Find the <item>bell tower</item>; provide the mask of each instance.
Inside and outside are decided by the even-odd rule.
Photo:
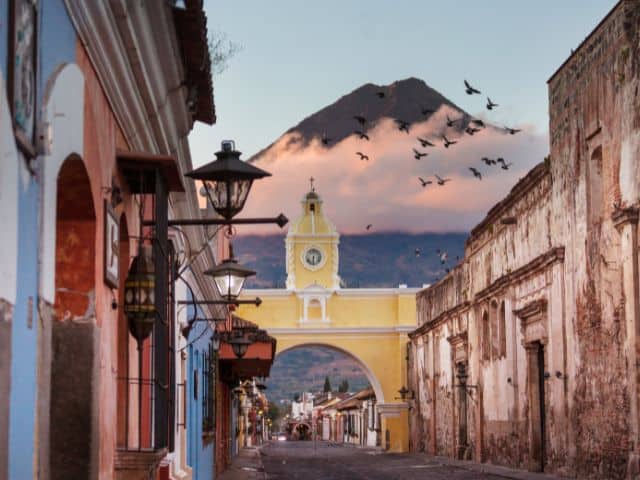
[[[302,199],[302,213],[290,226],[285,240],[286,250],[286,270],[287,274],[286,289],[298,291],[310,288],[321,289],[327,291],[333,291],[340,288],[340,278],[338,273],[339,255],[338,247],[339,243],[339,236],[334,225],[325,216],[323,210],[323,201],[315,190],[313,176],[310,180],[310,189]]]

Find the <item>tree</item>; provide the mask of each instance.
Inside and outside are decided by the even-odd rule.
[[[227,69],[229,60],[242,50],[242,46],[228,39],[227,33],[220,31],[212,31],[209,42],[209,48],[213,75],[219,75]]]
[[[349,388],[349,384],[347,380],[345,378],[340,384],[338,390],[338,392],[342,393],[346,393],[347,392]]]
[[[330,377],[326,376],[324,382],[323,392],[327,393],[332,391],[332,390],[329,378]]]

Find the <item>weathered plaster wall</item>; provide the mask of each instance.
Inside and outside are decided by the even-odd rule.
[[[444,325],[461,326],[466,338],[451,337],[450,345],[461,344],[462,360],[468,363],[470,391],[468,434],[475,459],[537,470],[541,469],[586,478],[617,478],[639,472],[638,447],[637,342],[639,330],[638,314],[638,257],[637,208],[640,203],[640,121],[638,92],[640,85],[640,3],[623,0],[549,81],[551,156],[522,179],[470,234],[463,262],[439,283],[417,295],[419,328],[409,336],[417,348],[438,337]],[[444,397],[427,404],[428,382],[418,382],[417,408],[423,417],[439,416]],[[415,361],[418,379],[430,376],[429,354],[424,366]],[[426,434],[445,433],[436,420]],[[411,428],[420,430],[417,413]],[[460,420],[453,416],[454,437]],[[456,349],[448,364],[459,361]],[[455,409],[455,395],[447,403]],[[441,415],[449,416],[448,406]]]

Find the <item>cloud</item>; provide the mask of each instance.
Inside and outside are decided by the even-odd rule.
[[[274,216],[282,211],[292,220],[300,214],[300,201],[309,188],[309,178],[314,176],[316,189],[324,201],[324,210],[342,233],[359,233],[370,222],[376,231],[398,231],[423,232],[468,231],[483,218],[489,208],[507,194],[511,187],[548,153],[547,136],[536,132],[529,125],[520,125],[523,131],[515,135],[506,134],[502,129],[490,127],[472,136],[465,134],[447,134],[448,139],[459,141],[448,149],[444,148],[441,136],[446,129],[446,115],[457,119],[460,113],[448,107],[443,107],[425,122],[412,125],[409,135],[398,130],[393,120],[383,119],[368,132],[372,141],[361,140],[354,135],[326,149],[317,138],[305,146],[295,132],[285,134],[263,155],[256,160],[256,165],[269,171],[273,176],[255,183],[242,216]],[[484,156],[504,158],[513,164],[507,172],[498,166],[487,166],[479,160]],[[435,174],[452,179],[444,186],[430,185],[422,189],[418,177],[433,179]],[[431,138],[436,147],[421,148],[417,136]],[[468,169],[472,165],[483,173],[483,181],[476,180]],[[269,233],[264,227],[243,227],[242,232]],[[428,156],[416,161],[413,156],[413,148],[428,152]],[[359,160],[357,150],[371,157],[368,162]]]

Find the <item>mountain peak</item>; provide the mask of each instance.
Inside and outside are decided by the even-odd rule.
[[[343,96],[333,103],[309,116],[287,131],[283,136],[289,134],[289,142],[301,147],[308,145],[314,138],[321,139],[325,134],[334,144],[353,134],[354,130],[360,129],[353,116],[360,115],[368,119],[363,131],[368,130],[383,118],[400,119],[410,124],[426,121],[429,116],[443,106],[448,106],[468,116],[463,110],[423,81],[415,77],[409,77],[382,86],[371,83],[364,84]],[[268,154],[271,148],[279,139],[255,155],[250,160],[256,160]],[[378,92],[384,92],[384,97],[380,98]]]

